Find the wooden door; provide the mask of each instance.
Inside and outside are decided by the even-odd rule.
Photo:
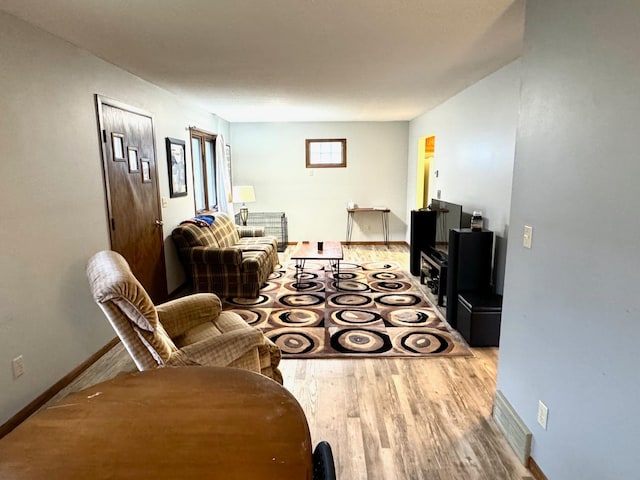
[[[131,266],[133,272],[156,303],[166,299],[167,293],[162,223],[160,208],[153,121],[152,117],[149,113],[100,96],[96,96],[101,141],[111,244],[112,249],[122,254]]]

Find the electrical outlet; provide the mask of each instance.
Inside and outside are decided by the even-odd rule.
[[[547,430],[548,412],[548,408],[543,402],[539,400],[538,405],[537,421],[541,425],[543,429]]]
[[[528,225],[524,225],[523,242],[523,247],[531,249],[532,247],[532,233],[533,227]]]
[[[19,356],[13,359],[12,361],[13,375],[14,379],[16,379],[24,374],[24,366],[23,357],[24,356],[20,355]]]

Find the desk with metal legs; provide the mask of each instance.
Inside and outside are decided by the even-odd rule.
[[[347,208],[348,217],[347,218],[347,225],[346,242],[350,243],[352,234],[354,217],[355,214],[361,212],[379,212],[381,216],[384,244],[388,247],[389,243],[389,217],[390,209],[385,207],[380,207],[366,208],[356,207],[354,208]]]

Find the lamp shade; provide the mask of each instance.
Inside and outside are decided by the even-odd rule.
[[[238,203],[255,202],[255,195],[253,186],[234,186],[232,190],[233,203]]]

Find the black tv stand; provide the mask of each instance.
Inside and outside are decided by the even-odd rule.
[[[432,247],[428,247],[427,251],[421,251],[420,256],[421,263],[420,276],[420,282],[424,285],[426,277],[432,279],[426,283],[431,287],[432,292],[437,295],[437,302],[438,306],[444,306],[444,297],[446,293],[447,283],[448,255],[445,253]]]

